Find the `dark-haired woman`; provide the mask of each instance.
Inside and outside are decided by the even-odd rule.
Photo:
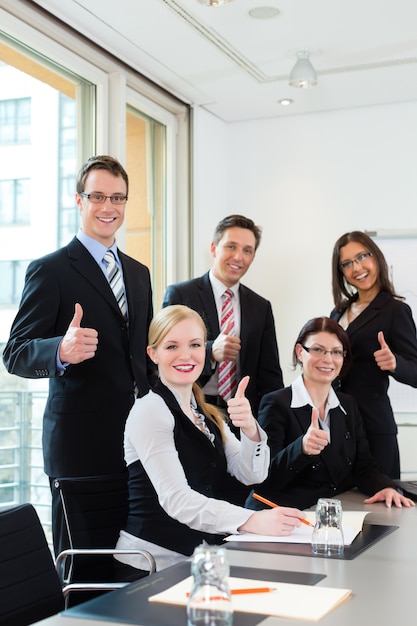
[[[279,505],[307,508],[315,504],[320,497],[332,497],[354,487],[371,496],[364,501],[368,504],[385,501],[386,506],[413,506],[413,502],[398,492],[393,481],[379,471],[371,455],[359,410],[353,397],[333,389],[332,382],[349,367],[351,356],[349,341],[346,333],[338,323],[326,317],[312,319],[303,327],[294,346],[293,355],[294,366],[301,365],[303,373],[288,387],[265,395],[261,402],[258,418],[258,422],[267,433],[271,452],[271,465],[267,480],[256,488],[256,492]],[[265,507],[252,497],[248,497],[246,507],[258,510]]]
[[[393,478],[400,478],[400,465],[396,423],[388,394],[389,376],[400,382],[417,388],[417,348],[416,329],[410,308],[396,292],[389,276],[387,263],[381,250],[366,233],[355,231],[342,235],[334,245],[332,263],[332,283],[335,308],[330,315],[347,331],[352,349],[352,364],[346,376],[340,382],[340,389],[356,397],[364,423],[372,455],[381,471]]]

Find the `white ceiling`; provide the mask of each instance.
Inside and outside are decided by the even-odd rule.
[[[349,0],[235,0],[232,4],[215,8],[203,6],[194,0],[38,0],[37,3],[121,59],[188,103],[202,106],[226,122],[273,117],[387,103],[417,100],[417,0]],[[296,51],[305,48],[311,51],[310,58],[318,74],[318,86],[303,90],[288,86],[288,76],[295,62]],[[260,7],[273,7],[279,10],[279,15],[271,19],[255,19],[249,16],[249,10]],[[277,102],[283,98],[291,98],[295,102],[286,108]]]

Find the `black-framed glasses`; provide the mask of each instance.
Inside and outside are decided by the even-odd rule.
[[[128,196],[126,195],[115,194],[111,196],[107,196],[103,194],[93,193],[88,194],[84,192],[81,192],[80,195],[88,200],[92,203],[97,204],[104,204],[106,201],[106,199],[110,199],[111,203],[117,205],[122,205],[127,202]]]
[[[346,351],[338,349],[328,350],[315,346],[311,347],[306,346],[301,344],[303,349],[308,353],[313,355],[317,357],[323,357],[328,353],[332,358],[339,359],[346,357]]]
[[[364,262],[368,257],[372,257],[374,253],[370,252],[364,252],[360,254],[355,258],[356,259],[345,261],[341,263],[340,263],[339,267],[342,272],[348,270],[352,269],[354,262],[358,264]]]

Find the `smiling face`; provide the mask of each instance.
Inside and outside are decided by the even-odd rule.
[[[360,256],[370,252],[362,243],[352,241],[340,248],[339,259],[340,266],[347,261],[354,261],[352,267],[343,270],[343,274],[346,281],[358,290],[360,296],[365,296],[369,299],[377,294],[379,290],[378,279],[378,267],[377,262],[374,256],[367,256],[359,261]]]
[[[315,354],[311,351],[309,352],[300,344],[296,344],[296,351],[297,357],[303,368],[303,376],[305,384],[325,384],[329,386],[336,378],[340,373],[343,363],[343,357],[331,355],[328,351],[334,351],[343,352],[344,348],[342,343],[336,335],[324,331],[318,333],[309,335],[302,344],[308,348],[320,348],[327,351],[325,355]]]
[[[88,235],[109,248],[114,242],[116,232],[120,227],[124,221],[125,205],[113,205],[108,197],[103,204],[92,204],[88,198],[83,197],[78,193],[76,193],[76,203],[80,210],[82,230]],[[127,195],[127,190],[125,180],[120,176],[115,176],[108,171],[103,169],[92,169],[88,175],[85,182],[84,191],[87,194],[100,194],[108,196],[119,195]]]
[[[221,281],[225,286],[230,287],[237,283],[248,270],[255,256],[255,247],[256,243],[255,236],[252,231],[246,228],[232,227],[225,230],[223,235],[216,246],[213,241],[211,245],[211,253],[214,259],[213,268],[213,272],[217,279]]]
[[[203,369],[205,361],[205,351],[204,330],[198,322],[192,319],[185,319],[171,328],[156,348],[148,347],[148,355],[157,364],[161,381],[165,384],[179,391],[186,387],[190,387],[199,377]]]

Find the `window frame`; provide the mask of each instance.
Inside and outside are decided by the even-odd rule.
[[[192,231],[191,180],[192,175],[190,140],[191,108],[118,60],[75,31],[61,27],[59,21],[52,16],[48,17],[41,9],[16,1],[6,10],[0,7],[0,19],[1,29],[6,35],[42,55],[47,59],[52,59],[63,68],[91,83],[96,87],[95,103],[85,103],[83,98],[76,97],[88,109],[90,105],[96,107],[96,128],[85,131],[79,135],[79,166],[93,154],[111,154],[125,163],[125,112],[128,104],[136,108],[143,105],[146,114],[167,125],[167,208],[165,273],[167,284],[189,277],[192,264],[191,257],[192,252],[191,235]],[[125,230],[123,226],[118,233],[118,240],[123,248]],[[82,110],[77,113],[80,121],[88,118]],[[118,124],[111,123],[117,118]],[[83,120],[78,127],[83,128]]]

